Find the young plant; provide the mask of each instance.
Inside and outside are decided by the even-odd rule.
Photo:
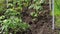
[[[5,32],[5,34],[9,34],[10,31],[10,29],[14,32],[14,34],[16,34],[16,32],[20,31],[20,32],[26,31],[30,26],[29,26],[30,25],[24,22],[23,23],[22,16],[21,16],[21,11],[23,7],[21,6],[24,5],[25,6],[25,4],[23,4],[21,2],[25,1],[26,3],[29,3],[27,2],[28,0],[19,0],[18,3],[17,2],[13,2],[13,4],[12,3],[8,3],[8,9],[4,12],[3,16],[0,17],[0,21],[2,21],[1,25],[2,24],[1,28],[2,30],[0,30]],[[17,3],[19,6],[16,5],[16,3]],[[20,11],[18,11],[19,9]],[[19,1],[21,1],[19,2]],[[14,3],[15,3],[15,4]],[[19,4],[20,3],[20,4]],[[11,32],[12,33],[12,32]]]
[[[29,27],[30,26],[26,23],[22,21],[23,20],[18,18],[18,17],[11,16],[13,17],[11,17],[8,19],[3,20],[2,27],[2,31],[3,29],[6,33],[6,34],[10,33],[9,32],[8,33],[9,29],[13,29],[11,30],[15,32],[15,34],[16,34],[16,32],[20,31],[21,32],[26,31]]]
[[[13,16],[20,15],[20,13],[13,9],[7,9],[7,10],[4,14],[4,15],[9,16]]]
[[[37,11],[42,9],[41,2],[40,1],[42,0],[33,0],[34,3],[29,6],[29,9],[32,8],[36,10]]]
[[[38,14],[34,12],[32,12],[29,14],[33,17],[38,17]]]
[[[35,12],[31,12],[33,13],[29,14],[33,17],[38,17],[39,13],[39,11],[43,9],[41,5],[42,2],[43,4],[43,1],[41,0],[33,0],[34,3],[29,6],[29,9],[31,9],[31,8],[35,10]]]

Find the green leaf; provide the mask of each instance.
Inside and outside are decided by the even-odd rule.
[[[4,14],[8,16],[14,16],[18,14],[19,16],[20,14],[20,13],[13,9],[8,9]]]
[[[5,16],[0,16],[0,20],[5,18]]]
[[[31,6],[29,6],[29,9],[34,7],[34,4],[31,4]]]
[[[35,12],[33,12],[29,14],[33,17],[37,17],[39,15]]]
[[[20,25],[19,25],[21,29],[25,30],[30,27],[27,23],[20,23]]]

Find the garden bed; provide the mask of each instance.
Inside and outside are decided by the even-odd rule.
[[[34,1],[34,0],[31,0],[29,1],[29,0],[26,1],[22,1],[22,0],[19,2],[19,1],[15,1],[15,5],[14,2],[12,2],[11,1],[9,2],[10,4],[7,11],[5,13],[3,13],[4,16],[3,17],[5,18],[1,20],[8,20],[8,22],[6,23],[6,21],[4,21],[2,25],[5,25],[6,27],[7,23],[8,23],[8,27],[5,28],[5,29],[3,29],[4,30],[3,32],[6,32],[7,31],[8,33],[5,34],[10,34],[10,33],[13,33],[13,34],[58,34],[58,32],[57,32],[55,30],[54,31],[51,29],[52,28],[52,16],[50,15],[50,13],[51,12],[49,8],[49,1],[48,0],[46,0],[45,1],[41,3],[39,2],[40,0],[39,0],[38,1],[36,0]],[[9,12],[10,9],[12,12]],[[19,19],[22,19],[19,21]],[[13,22],[10,24],[10,22]],[[18,22],[21,22],[21,23],[18,23]],[[14,24],[17,26],[14,26]],[[20,2],[21,4],[19,5]],[[11,9],[13,9],[12,11]],[[15,20],[15,22],[13,20]],[[17,22],[16,24],[15,22]],[[15,14],[14,11],[15,11]],[[11,18],[11,21],[10,21]],[[13,3],[11,4],[11,3]],[[18,7],[18,6],[20,6]],[[17,10],[15,11],[15,10]],[[16,12],[16,11],[18,11]],[[11,24],[13,24],[11,25]],[[21,25],[21,24],[23,24]],[[8,28],[6,29],[6,28]],[[22,3],[21,3],[22,2]],[[13,5],[12,5],[13,4]],[[22,4],[22,5],[21,5]],[[12,26],[13,26],[13,27]],[[7,30],[8,29],[8,30]]]

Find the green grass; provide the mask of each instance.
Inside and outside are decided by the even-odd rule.
[[[60,27],[60,0],[55,0],[55,12],[56,20],[55,22],[56,24],[55,23],[56,27]]]
[[[60,11],[59,10],[55,8],[55,12],[56,20],[55,22],[57,27],[60,27]]]

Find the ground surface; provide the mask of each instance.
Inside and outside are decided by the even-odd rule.
[[[32,18],[34,17],[32,17],[28,14],[32,11],[35,11],[30,9],[28,11],[26,7],[25,9],[23,10],[28,12],[24,12],[22,13],[23,15],[23,20],[30,25],[31,25],[30,29],[29,29],[25,32],[21,33],[24,34],[57,34],[59,33],[54,30],[54,31],[51,29],[52,25],[51,27],[52,23],[52,19],[51,21],[52,17],[50,14],[49,5],[47,2],[47,4],[43,4],[44,11],[42,11],[40,12],[38,17],[34,20]],[[59,17],[57,17],[58,19],[57,18],[56,24],[57,26],[59,26],[60,26],[60,25],[57,24],[60,24],[58,23],[57,22],[59,22],[60,22],[59,19]],[[59,9],[56,9],[55,14],[59,14],[58,15],[60,14],[58,10]],[[18,31],[17,34],[20,34]],[[59,13],[56,12],[57,10],[58,12]]]
[[[31,25],[30,31],[31,30],[29,33],[30,34],[58,34],[58,32],[52,30],[51,28],[52,26],[51,27],[52,23],[52,19],[51,21],[52,17],[53,16],[51,16],[49,11],[51,11],[49,9],[49,5],[47,4],[43,4],[43,7],[45,11],[43,12],[44,11],[40,12],[38,19],[37,17],[35,21],[32,20],[32,17],[28,16],[25,15],[24,18],[26,20],[23,20]],[[28,13],[29,13],[29,12],[28,11]],[[27,18],[26,19],[26,17],[27,17]]]

